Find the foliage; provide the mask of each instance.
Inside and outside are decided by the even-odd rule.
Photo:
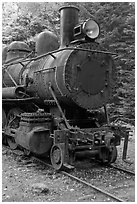
[[[114,97],[116,99],[114,104],[111,104],[111,111],[115,114],[130,118],[134,118],[135,96],[134,90],[135,84],[134,80],[135,70],[135,7],[135,3],[127,2],[64,2],[14,2],[10,3],[5,1],[2,5],[3,12],[2,14],[3,20],[2,22],[3,26],[2,30],[3,38],[2,37],[3,43],[9,43],[14,40],[23,40],[28,42],[32,45],[36,35],[45,29],[47,29],[55,33],[59,38],[60,28],[60,18],[58,10],[60,6],[67,5],[72,5],[77,6],[80,10],[80,17],[81,21],[91,17],[95,19],[100,25],[101,32],[100,36],[99,41],[104,47],[110,51],[117,53],[117,55],[113,58],[115,59],[117,76],[116,91]]]

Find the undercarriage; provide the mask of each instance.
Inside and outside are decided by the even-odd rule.
[[[3,106],[3,142],[9,145],[11,149],[15,149],[19,147],[23,148],[25,153],[29,154],[32,153],[38,156],[44,157],[45,156],[49,156],[52,164],[55,169],[74,168],[76,159],[83,158],[94,158],[100,162],[104,164],[109,164],[115,162],[117,155],[117,150],[116,146],[120,144],[120,137],[117,133],[116,127],[111,128],[108,124],[102,125],[98,118],[92,116],[97,116],[97,113],[88,113],[81,110],[80,115],[78,110],[72,108],[72,111],[64,110],[62,106],[58,102],[54,101],[49,107],[49,103],[45,110],[43,109],[39,109],[36,111],[31,109],[27,112],[23,109],[21,107],[26,109],[25,104],[24,105],[20,103],[20,107],[11,107],[6,113],[6,105]],[[45,111],[48,110],[49,112]]]

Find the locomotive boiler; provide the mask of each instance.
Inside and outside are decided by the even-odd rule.
[[[89,19],[82,23],[78,23],[78,15],[79,9],[73,6],[66,6],[60,8],[61,23],[60,27],[60,44],[56,35],[48,30],[44,31],[37,36],[36,47],[37,56],[32,58],[30,56],[31,52],[27,44],[19,41],[13,42],[8,46],[6,55],[3,56],[4,62],[2,72],[3,81],[2,96],[3,108],[2,112],[3,124],[2,122],[4,136],[2,141],[9,144],[12,149],[19,147],[23,148],[26,153],[31,153],[41,156],[50,156],[51,162],[55,169],[70,168],[74,166],[76,158],[83,156],[93,157],[104,163],[113,163],[117,157],[117,151],[116,146],[120,144],[120,137],[116,127],[110,125],[106,105],[111,100],[114,84],[115,68],[112,57],[112,53],[105,51],[100,44],[96,42],[100,29],[96,21]],[[100,114],[98,109],[104,110],[104,114]]]

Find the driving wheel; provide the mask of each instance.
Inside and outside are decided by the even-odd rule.
[[[21,109],[17,108],[14,108],[10,110],[7,116],[7,128],[17,129],[19,127],[20,117],[19,115],[23,112]],[[7,142],[11,149],[15,149],[17,148],[17,144],[14,137],[8,136],[7,141]]]
[[[10,128],[17,129],[19,126],[20,118],[20,114],[24,112],[19,108],[14,108],[12,109],[8,112],[7,119],[7,126]]]

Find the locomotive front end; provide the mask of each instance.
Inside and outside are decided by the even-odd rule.
[[[71,53],[65,57],[64,67],[63,74],[64,85],[67,89],[66,93],[63,93],[68,96],[74,103],[83,108],[91,110],[92,109],[101,107],[107,103],[111,97],[112,93],[112,88],[114,84],[114,71],[115,67],[111,56],[106,52],[100,50],[104,49],[99,45],[100,44],[95,42],[99,34],[100,30],[99,25],[93,20],[89,19],[82,23],[78,24],[78,9],[75,7],[63,7],[60,9],[61,15],[61,48],[64,47],[66,48],[65,52],[62,52],[62,55],[66,55],[67,51]],[[60,89],[61,91],[62,83]]]
[[[38,62],[32,65],[30,69],[30,79],[32,76],[33,83],[31,87],[38,94],[40,98],[47,99],[47,98],[51,100],[52,96],[49,90],[49,84],[51,84],[54,90],[55,94],[59,101],[63,102],[64,104],[75,105],[82,108],[90,110],[101,107],[109,102],[112,94],[112,90],[114,83],[114,75],[115,67],[111,55],[107,52],[103,51],[101,45],[95,41],[99,34],[99,26],[95,21],[91,20],[86,21],[79,25],[78,22],[78,9],[75,7],[63,7],[60,9],[61,15],[60,44],[60,48],[52,52],[48,55],[44,57],[40,61],[37,67]],[[45,43],[47,44],[47,39]]]
[[[101,52],[101,48],[99,44],[95,43],[84,43],[74,48],[74,50],[70,55],[67,60],[65,67],[65,72],[64,77],[65,85],[69,92],[69,97],[79,106],[86,109],[90,110],[92,109],[101,107],[107,103],[110,99],[112,95],[112,89],[114,81],[114,70],[115,68],[112,59],[108,54]]]

